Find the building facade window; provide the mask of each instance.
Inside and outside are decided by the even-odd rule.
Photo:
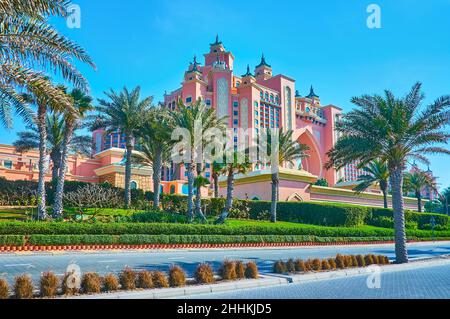
[[[191,103],[192,101],[192,96],[191,98],[190,96],[186,98],[186,103]]]
[[[131,181],[130,186],[131,189],[137,189],[138,187],[138,183],[135,181]]]

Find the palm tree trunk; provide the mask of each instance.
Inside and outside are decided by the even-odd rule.
[[[54,148],[50,155],[53,164],[52,171],[52,183],[54,187],[57,184],[60,166],[61,164],[61,154],[59,150]]]
[[[63,149],[61,157],[61,166],[59,172],[58,181],[57,183],[55,195],[53,207],[53,217],[56,218],[62,217],[63,213],[63,199],[65,179],[67,169],[67,165],[69,152],[69,145],[70,145],[74,130],[74,125],[67,120],[66,131],[64,136],[63,145]]]
[[[421,213],[422,211],[422,197],[420,191],[418,192],[416,192],[417,202],[418,212]]]
[[[227,180],[227,195],[225,205],[221,215],[220,216],[215,222],[215,224],[223,224],[228,216],[232,206],[233,198],[234,178],[234,173],[233,168],[231,163],[230,166],[228,173]]]
[[[388,207],[387,192],[386,188],[382,188],[383,197],[384,207],[386,210]]]
[[[160,187],[161,181],[162,159],[162,154],[161,150],[157,150],[157,152],[155,155],[155,160],[153,164],[153,183],[154,197],[153,208],[158,211],[160,204]]]
[[[390,170],[390,179],[392,191],[392,202],[394,219],[395,239],[395,245],[396,263],[408,263],[408,255],[406,247],[406,242],[405,221],[404,210],[403,193],[402,189],[403,185],[403,171],[401,167],[396,167]]]
[[[218,179],[218,175],[215,171],[213,174],[214,192],[214,198],[218,198],[219,196],[219,190]]]
[[[201,185],[199,184],[196,189],[197,191],[195,202],[195,209],[196,213],[202,222],[206,222],[206,218],[202,211],[201,204]],[[197,169],[197,176],[200,176],[202,171],[202,165],[201,163],[197,163],[196,165]]]
[[[125,174],[125,186],[124,184],[125,192],[125,208],[127,208],[128,209],[131,205],[131,190],[130,186],[131,182],[131,159],[133,147],[132,140],[131,136],[128,134],[126,134],[126,153]]]
[[[194,218],[193,211],[193,188],[194,184],[193,167],[193,159],[191,159],[192,161],[186,165],[187,174],[188,180],[188,202],[187,213],[189,222],[193,222]]]
[[[275,223],[277,220],[277,206],[278,192],[279,176],[278,172],[272,174],[272,187],[271,206],[271,222]]]
[[[38,110],[38,116],[37,123],[39,134],[39,161],[38,165],[39,169],[38,186],[37,194],[38,198],[38,219],[43,220],[48,218],[46,207],[46,201],[45,178],[46,172],[45,165],[47,149],[46,146],[47,141],[46,120],[46,107],[44,103],[39,103]]]

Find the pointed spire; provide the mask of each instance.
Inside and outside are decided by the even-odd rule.
[[[305,96],[308,98],[319,98],[319,96],[314,93],[314,90],[312,84],[311,86],[309,95]]]
[[[215,42],[210,44],[212,46],[219,45],[223,43],[220,41],[219,40],[219,36],[217,33],[216,36]]]
[[[193,62],[194,63],[191,63],[192,68],[190,68],[189,72],[199,72],[198,66],[201,64],[197,62],[196,55],[194,55]]]
[[[248,65],[247,64],[247,69],[246,74],[242,75],[242,77],[250,76],[254,76],[253,75],[250,70],[250,66]]]
[[[256,68],[258,68],[262,66],[265,66],[270,68],[271,66],[268,64],[267,63],[265,59],[264,53],[262,53],[261,61],[259,65],[256,66]]]

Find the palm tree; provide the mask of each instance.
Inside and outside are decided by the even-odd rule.
[[[277,220],[277,202],[279,198],[279,166],[286,164],[295,165],[295,161],[308,156],[306,152],[309,150],[309,147],[296,141],[294,141],[292,137],[293,131],[291,130],[284,132],[282,130],[276,131],[276,134],[272,135],[269,129],[267,132],[267,154],[270,154],[269,164],[271,164],[272,173],[271,177],[272,181],[271,204],[271,222],[275,223]],[[277,140],[273,140],[274,136]],[[274,146],[273,143],[277,143]]]
[[[125,207],[129,209],[131,202],[131,158],[135,143],[135,138],[138,134],[147,113],[150,109],[153,101],[153,97],[146,97],[141,100],[140,93],[140,87],[138,86],[130,92],[126,87],[121,92],[117,93],[113,90],[103,93],[107,96],[108,100],[98,99],[100,105],[95,108],[98,112],[98,115],[89,118],[91,122],[91,129],[104,128],[107,134],[118,132],[125,135],[126,152],[125,175]]]
[[[448,110],[450,105],[450,96],[444,96],[439,98],[432,104],[422,109],[421,107],[424,97],[421,91],[421,84],[417,83],[404,98],[396,98],[391,91],[385,91],[385,96],[373,95],[366,95],[351,100],[358,108],[345,115],[337,124],[336,128],[342,135],[338,140],[335,146],[328,152],[329,160],[327,167],[333,166],[340,168],[351,161],[358,160],[362,165],[378,158],[386,162],[389,170],[394,216],[396,262],[401,263],[409,262],[406,247],[405,221],[403,196],[403,173],[408,159],[412,159],[427,163],[426,154],[450,154],[449,149],[438,147],[440,143],[447,143],[450,137],[445,128],[450,122]]]
[[[153,205],[154,209],[159,209],[161,176],[163,167],[169,164],[170,160],[172,142],[170,132],[170,118],[166,109],[155,108],[149,112],[137,134],[139,138],[140,152],[135,154],[132,158],[134,162],[148,166],[151,166],[153,170],[153,186],[154,196]]]
[[[214,161],[211,166],[211,174],[213,181],[213,192],[214,198],[218,198],[219,196],[219,189],[218,180],[224,166],[224,164],[223,163],[219,163],[216,161]]]
[[[182,100],[179,101],[177,110],[170,112],[174,128],[185,130],[189,136],[186,136],[187,140],[183,140],[185,153],[188,157],[184,164],[186,168],[188,180],[188,216],[190,221],[193,221],[194,217],[193,203],[194,171],[201,172],[204,159],[202,158],[203,154],[198,154],[198,146],[204,146],[206,133],[211,129],[218,129],[225,132],[225,118],[218,118],[214,109],[206,107],[200,99],[191,105],[187,106],[183,104]],[[202,221],[207,220],[202,213],[200,209],[195,211]],[[200,197],[201,193],[196,195]],[[196,166],[196,161],[199,162]]]
[[[67,7],[71,1],[61,0],[5,0],[0,2],[0,41],[1,45],[0,64],[0,119],[7,128],[12,127],[12,113],[13,109],[26,120],[29,125],[31,123],[32,113],[23,96],[19,93],[22,89],[29,94],[44,97],[48,102],[44,104],[59,105],[63,108],[70,108],[70,102],[66,95],[53,85],[44,72],[49,71],[59,75],[83,90],[87,90],[88,85],[86,80],[71,62],[73,58],[86,63],[95,68],[94,64],[84,49],[67,38],[59,34],[54,27],[47,23],[49,16],[56,16],[65,17],[67,13]],[[41,118],[45,122],[45,113]]]
[[[195,188],[195,192],[196,194],[194,203],[195,209],[197,215],[200,216],[202,222],[206,222],[206,218],[204,215],[202,211],[201,204],[201,191],[202,187],[207,187],[210,183],[209,179],[201,175],[202,171],[197,171],[197,175],[194,180],[193,187]],[[201,165],[197,164],[197,168]]]
[[[229,163],[223,165],[221,172],[227,176],[227,194],[224,209],[219,217],[215,222],[217,224],[223,224],[228,216],[230,211],[232,207],[233,200],[234,178],[236,174],[246,174],[251,167],[251,163],[249,161],[247,155],[243,162],[239,162],[237,153],[233,153],[233,162]]]
[[[53,85],[44,72],[50,70],[54,73],[60,75],[80,89],[87,90],[88,86],[86,80],[71,62],[72,57],[86,63],[95,68],[93,62],[83,48],[58,33],[47,21],[50,15],[59,16],[66,16],[66,9],[70,2],[63,0],[6,0],[0,2],[0,40],[1,44],[0,65],[0,119],[6,127],[12,127],[12,108],[30,124],[33,115],[27,104],[28,100],[18,93],[18,89],[23,90],[34,97],[34,104],[38,106],[37,117],[37,123],[40,141],[39,150],[38,213],[40,219],[47,218],[45,191],[45,161],[47,136],[46,127],[46,113],[48,108],[54,110],[71,109],[71,104],[65,93]]]
[[[357,180],[359,183],[353,190],[359,193],[366,191],[368,188],[374,184],[378,184],[383,195],[384,208],[388,208],[387,193],[388,189],[389,177],[389,171],[386,163],[379,159],[375,159],[361,169],[367,174],[360,175]]]
[[[73,106],[73,110],[66,111],[65,116],[65,130],[62,144],[61,167],[58,178],[55,195],[53,209],[53,217],[56,218],[61,217],[63,212],[63,196],[68,157],[74,133],[74,131],[82,126],[81,122],[85,116],[86,112],[93,109],[92,102],[92,98],[79,89],[76,88],[71,91],[70,96]]]
[[[418,212],[422,212],[422,194],[423,190],[428,189],[432,191],[437,192],[437,187],[435,179],[425,172],[416,170],[411,173],[407,171],[404,175],[404,187],[406,192],[414,192],[417,199]]]

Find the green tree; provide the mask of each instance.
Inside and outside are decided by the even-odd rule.
[[[53,207],[53,217],[56,218],[61,217],[63,213],[63,196],[68,157],[70,152],[75,130],[81,128],[83,125],[83,121],[87,112],[93,109],[92,100],[90,96],[85,94],[81,89],[74,88],[69,95],[73,106],[73,110],[66,111],[64,115],[65,127],[64,135],[62,143],[61,168],[59,174],[55,193],[55,197]]]
[[[279,167],[287,164],[294,166],[296,160],[309,156],[305,153],[309,150],[309,147],[292,139],[293,130],[289,130],[284,132],[281,130],[277,131],[273,130],[271,131],[276,133],[273,137],[269,129],[267,131],[267,154],[270,154],[269,165],[270,163],[272,171],[271,178],[272,182],[271,187],[271,222],[275,223],[277,220],[277,202],[279,199]],[[272,140],[274,136],[276,140]]]
[[[418,212],[422,212],[422,192],[427,188],[430,192],[432,191],[437,193],[437,186],[435,180],[429,175],[425,172],[421,171],[414,171],[412,172],[406,172],[404,175],[404,188],[405,192],[413,192],[417,200]]]
[[[325,178],[322,178],[318,179],[316,183],[315,184],[315,185],[320,186],[327,187],[329,186],[328,182]]]
[[[375,159],[367,164],[360,168],[367,174],[360,175],[357,180],[359,184],[353,189],[355,192],[360,193],[366,191],[370,187],[375,184],[379,185],[380,190],[382,191],[383,195],[384,208],[388,208],[388,202],[387,197],[389,178],[389,170],[385,162],[379,159]]]
[[[225,122],[225,118],[218,118],[214,109],[206,107],[200,99],[191,105],[184,105],[180,99],[177,110],[170,112],[173,123],[173,128],[178,130],[180,135],[184,137],[180,145],[182,149],[177,149],[184,154],[185,159],[184,164],[187,172],[188,182],[188,219],[192,222],[194,218],[193,200],[194,178],[194,170],[198,173],[203,171],[203,164],[205,160],[199,150],[203,148],[208,141],[206,139],[208,132],[212,130],[218,130],[223,133],[226,129]],[[202,221],[207,220],[200,209],[195,212]],[[200,197],[201,193],[196,195]]]
[[[350,161],[359,160],[363,165],[375,159],[379,158],[386,162],[389,170],[394,216],[396,262],[401,263],[408,262],[406,243],[405,223],[403,193],[403,173],[408,159],[413,159],[428,163],[425,154],[450,154],[449,150],[438,146],[439,144],[448,142],[449,136],[445,129],[450,122],[448,111],[450,104],[450,96],[444,96],[439,98],[432,104],[422,109],[422,104],[424,97],[421,91],[421,84],[417,83],[404,98],[396,98],[393,93],[387,90],[384,96],[374,95],[365,95],[351,100],[358,107],[347,114],[337,123],[336,130],[342,134],[336,144],[328,153],[330,160],[327,164],[327,168],[333,166],[340,168]]]
[[[133,156],[133,160],[137,163],[152,167],[153,181],[153,190],[154,194],[153,205],[154,209],[159,209],[160,204],[160,189],[162,169],[165,166],[169,164],[171,156],[171,148],[173,144],[171,140],[170,127],[171,129],[170,118],[166,109],[157,108],[153,108],[146,116],[142,125],[137,133],[140,147],[140,151]]]
[[[95,108],[98,112],[98,116],[90,117],[91,125],[91,129],[104,128],[107,134],[118,132],[125,135],[126,152],[125,173],[125,207],[129,209],[131,202],[131,158],[135,145],[135,138],[138,134],[147,113],[150,109],[153,101],[153,97],[146,97],[141,100],[140,93],[140,86],[130,91],[125,87],[122,91],[117,93],[113,90],[104,93],[108,99],[99,99],[99,105]]]

